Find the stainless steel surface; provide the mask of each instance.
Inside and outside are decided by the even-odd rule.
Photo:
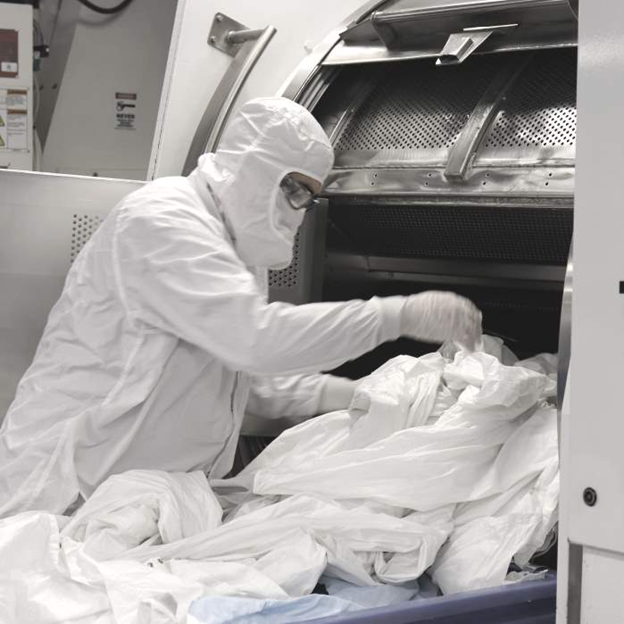
[[[523,167],[494,168],[474,167],[460,183],[446,179],[443,168],[437,167],[412,169],[408,168],[386,169],[379,168],[334,170],[329,176],[324,193],[330,197],[347,196],[380,197],[421,197],[426,201],[438,201],[443,200],[457,203],[458,199],[472,197],[475,203],[499,205],[509,203],[536,205],[552,205],[553,201],[560,200],[572,208],[574,189],[574,166],[554,166],[549,168]]]
[[[567,615],[566,624],[581,624],[581,606],[583,567],[583,546],[569,542],[568,569]]]
[[[245,30],[237,31],[232,31],[228,33],[227,40],[230,44],[235,45],[241,44],[247,41],[254,40],[262,35],[262,29],[249,29]]]
[[[310,82],[314,80],[321,69],[322,61],[340,41],[340,34],[361,22],[376,9],[385,4],[389,0],[371,0],[362,5],[361,9],[355,12],[328,34],[313,50],[304,60],[295,71],[291,80],[285,86],[279,95],[292,99],[299,102],[304,98],[306,89]]]
[[[559,289],[565,269],[559,266],[547,265],[527,265],[481,262],[466,260],[457,261],[449,260],[442,261],[417,258],[404,258],[373,256],[367,256],[329,251],[327,261],[328,271],[345,273],[365,271],[370,278],[382,280],[419,281],[519,288],[536,289]]]
[[[431,180],[422,180],[422,191],[454,192],[459,191],[488,193],[500,190],[516,193],[572,193],[575,151],[576,119],[575,91],[576,50],[566,48],[535,52],[475,56],[461,66],[438,67],[421,59],[384,67],[380,65],[350,66],[337,73],[333,84],[323,81],[324,100],[318,110],[319,120],[332,138],[335,150],[335,172],[351,170],[354,177],[361,179],[364,170],[429,169]],[[371,176],[363,192],[379,191],[378,176]],[[448,177],[437,180],[436,168],[447,168]],[[467,176],[468,165],[474,165],[476,175]],[[505,180],[506,189],[497,189],[499,180]],[[412,191],[422,177],[415,174]],[[460,185],[463,176],[471,178],[465,186]],[[480,179],[479,170],[489,174]],[[480,188],[473,184],[479,178]]]
[[[378,69],[376,86],[365,100],[347,103],[354,108],[350,120],[335,142],[336,168],[391,166],[417,166],[425,164],[446,164],[449,152],[473,110],[491,82],[492,76],[507,62],[503,57],[487,56],[464,65],[439,68],[432,63],[421,62],[400,64]]]
[[[389,50],[380,42],[374,42],[362,44],[350,45],[341,40],[322,61],[322,66],[340,66],[352,64],[373,63],[382,63],[407,60],[429,58],[436,58],[439,52],[439,48],[434,48],[414,50]]]
[[[248,40],[241,44],[236,55],[219,84],[207,107],[198,127],[190,147],[183,171],[183,175],[188,175],[195,167],[198,159],[203,153],[210,152],[215,150],[238,95],[247,78],[274,35],[277,31],[273,26],[267,26],[256,40]]]
[[[222,13],[217,13],[214,18],[208,37],[208,44],[213,47],[231,56],[236,56],[239,46],[242,41],[235,42],[231,37],[236,33],[240,31],[245,32],[249,32],[248,28],[237,21]],[[258,38],[256,36],[251,38]]]
[[[558,278],[560,285],[563,279],[572,229],[572,211],[564,207],[541,208],[512,206],[505,207],[432,204],[387,204],[382,197],[377,202],[363,203],[358,200],[333,202],[330,214],[330,229],[329,248],[367,256],[413,262],[417,260],[448,263],[465,262],[465,267],[459,267],[460,275],[468,268],[477,276],[484,263],[495,267],[487,270],[495,272],[498,265],[559,267]]]
[[[454,33],[450,35],[444,47],[440,53],[436,64],[441,65],[461,63],[477,50],[489,37],[495,34],[506,34],[514,30],[519,24],[506,24],[498,26],[464,28],[463,32],[459,33]]]
[[[562,417],[562,413],[571,357],[572,317],[573,279],[573,248],[571,243],[565,277],[560,322],[558,357],[557,391],[558,417],[558,426],[559,440],[561,440]]]
[[[79,254],[84,246],[103,221],[105,217],[94,214],[84,214],[78,213],[74,215],[72,230],[70,261],[73,262]]]
[[[510,90],[497,115],[484,137],[475,159],[476,165],[529,165],[552,162],[573,164],[575,158],[576,138],[576,51],[572,49],[542,51],[536,54]]]
[[[418,49],[396,50],[389,50],[379,42],[372,42],[368,44],[347,44],[341,40],[322,61],[322,66],[327,67],[334,66],[355,65],[367,63],[385,63],[416,59],[437,58],[439,54],[439,47],[424,46]],[[563,48],[576,47],[576,41],[572,37],[569,42],[526,41],[520,44],[512,42],[508,44],[501,40],[494,51],[488,51],[499,53]],[[475,54],[482,54],[478,50]]]
[[[313,77],[307,85],[305,90],[298,99],[298,103],[309,110],[313,110],[320,100],[335,77],[337,72],[336,68],[321,68],[321,70],[315,73]]]
[[[507,36],[517,45],[537,40],[566,41],[575,36],[576,21],[567,0],[432,0],[426,2],[411,0],[400,0],[390,3],[372,15],[372,24],[381,39],[389,49],[421,48],[437,44],[441,50],[448,36],[462,31],[466,28],[495,26],[503,24],[518,24],[518,28]],[[498,42],[493,39],[488,42],[488,49],[496,49]]]
[[[504,14],[515,12],[520,16],[524,16],[524,12],[538,10],[546,8],[555,8],[559,9],[566,5],[567,0],[394,0],[387,3],[383,9],[379,9],[374,16],[375,20],[379,23],[390,23],[404,21],[410,21],[416,18],[420,18],[441,20],[453,18],[462,18],[466,15],[471,15],[477,12],[484,16]],[[440,20],[438,23],[447,23]]]
[[[518,76],[523,70],[530,59],[529,55],[519,55],[513,59],[496,75],[471,114],[458,139],[450,152],[445,172],[446,178],[459,180],[464,179],[471,159],[474,155],[476,149],[488,128],[497,110],[498,105]]]
[[[0,421],[11,402],[18,382],[31,361],[51,308],[61,292],[66,274],[76,253],[98,221],[104,217],[122,197],[142,186],[142,182],[91,177],[85,177],[13,171],[0,171],[0,310]]]
[[[566,491],[569,495],[569,540],[584,547],[583,590],[583,622],[617,622],[623,612],[624,540],[621,521],[624,516],[624,454],[622,450],[624,423],[622,416],[622,355],[624,351],[624,301],[618,285],[623,278],[624,252],[621,233],[624,229],[624,212],[622,208],[622,169],[624,162],[621,133],[624,89],[624,3],[619,0],[582,0],[581,5],[578,74],[578,133],[577,184],[575,192],[574,274],[572,356],[569,423],[563,424],[570,440],[566,450],[570,461],[563,464]],[[597,550],[612,551],[618,571],[612,577],[600,579],[601,567],[594,556],[595,565],[587,563],[588,555]],[[590,508],[581,495],[588,486],[598,492],[598,503]],[[609,581],[614,578],[619,581],[614,585]],[[621,593],[613,594],[616,585]]]
[[[466,33],[452,34],[449,37],[444,47],[440,53],[437,62],[438,65],[446,64],[461,63],[482,43],[492,34],[492,31],[481,32],[476,38]]]

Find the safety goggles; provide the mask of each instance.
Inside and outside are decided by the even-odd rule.
[[[307,211],[320,203],[320,199],[318,198],[316,193],[305,184],[289,175],[286,175],[280,183],[280,188],[284,193],[291,207],[295,210],[302,210]]]

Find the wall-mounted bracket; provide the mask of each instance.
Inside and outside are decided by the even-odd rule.
[[[240,48],[245,42],[258,39],[264,30],[253,30],[222,13],[217,13],[214,18],[208,38],[208,44],[213,47],[233,57],[237,54]]]

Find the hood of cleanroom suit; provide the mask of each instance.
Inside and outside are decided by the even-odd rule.
[[[280,182],[288,173],[295,172],[304,174],[322,183],[333,166],[333,151],[325,133],[313,116],[306,109],[285,98],[257,98],[243,105],[226,130],[216,153],[204,155],[199,162],[198,171],[210,188],[240,257],[247,265],[275,269],[284,268],[291,263],[295,237],[305,212],[293,210],[280,188]]]

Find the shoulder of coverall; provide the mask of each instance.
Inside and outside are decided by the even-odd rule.
[[[203,194],[200,188],[187,177],[165,177],[150,182],[125,197],[118,205],[119,211],[127,218],[165,214],[179,213],[197,217],[204,221],[221,220],[207,191]]]
[[[124,198],[116,208],[115,225],[113,231],[113,237],[135,246],[130,241],[140,242],[142,246],[149,245],[149,241],[159,237],[158,233],[171,232],[177,229],[181,231],[189,229],[202,232],[208,244],[220,245],[225,243],[231,246],[231,241],[222,219],[215,208],[206,204],[211,201],[209,197],[203,197],[199,190],[187,177],[168,177],[153,181]]]
[[[192,240],[194,245],[200,244],[214,251],[222,251],[230,259],[238,257],[224,224],[218,215],[208,210],[199,190],[185,177],[169,177],[153,181],[124,198],[116,208],[112,236],[117,242],[114,248],[117,260],[124,268],[121,277],[122,290],[126,291],[131,284],[141,284],[136,278],[145,272],[154,258],[161,263],[171,253],[177,258],[184,258],[189,249],[185,244],[186,234],[193,231]],[[197,248],[191,247],[193,255],[204,258],[197,255]]]

